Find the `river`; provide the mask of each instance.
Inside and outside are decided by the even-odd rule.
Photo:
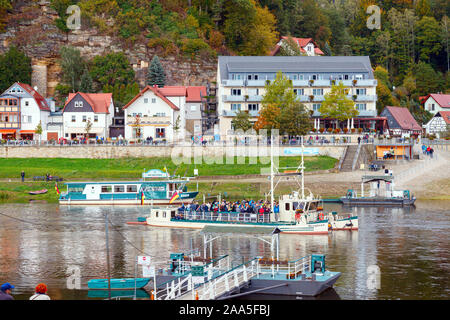
[[[94,278],[106,278],[107,274],[105,235],[105,211],[112,224],[109,229],[111,277],[134,277],[136,255],[149,254],[155,263],[165,265],[171,252],[186,252],[192,248],[199,248],[203,253],[203,237],[200,230],[162,228],[125,224],[145,215],[148,208],[140,207],[62,207],[52,204],[32,203],[28,204],[0,204],[0,283],[9,282],[16,287],[13,292],[15,299],[28,299],[32,294],[37,283],[43,282],[48,285],[50,298],[72,300],[102,298],[87,290],[87,280]],[[348,232],[338,231],[326,236],[288,235],[280,234],[280,260],[291,260],[313,253],[325,253],[327,269],[343,273],[332,290],[325,293],[318,299],[450,299],[450,233],[450,201],[417,201],[416,208],[343,208],[338,204],[326,204],[324,209],[342,212],[353,212],[359,215],[359,231]],[[255,256],[270,256],[270,245],[253,237],[227,233],[213,242],[213,256],[230,255],[236,265]],[[75,269],[80,270],[81,289],[67,289],[67,279]],[[371,275],[368,266],[378,266],[380,273],[379,287],[368,285],[368,279]],[[258,294],[257,298],[268,298]]]

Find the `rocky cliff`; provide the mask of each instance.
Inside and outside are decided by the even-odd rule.
[[[96,28],[83,27],[83,22],[80,30],[71,31],[67,34],[59,30],[54,22],[58,17],[57,13],[50,7],[49,1],[42,0],[38,1],[14,1],[12,10],[6,18],[7,25],[4,33],[0,33],[0,52],[5,52],[11,44],[20,47],[32,60],[33,73],[32,78],[32,85],[37,86],[39,91],[45,96],[53,96],[56,85],[60,82],[61,70],[59,63],[59,49],[63,46],[69,45],[79,49],[83,57],[89,60],[98,55],[121,51],[125,53],[135,71],[137,80],[142,88],[145,84],[145,77],[148,65],[155,53],[153,49],[147,47],[146,42],[137,40],[134,44],[126,43],[122,40],[99,32]],[[167,77],[167,85],[200,85],[216,80],[216,72],[217,60],[190,59],[178,56],[168,56],[161,59]]]

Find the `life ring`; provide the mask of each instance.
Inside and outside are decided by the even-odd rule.
[[[323,212],[320,212],[319,215],[319,220],[324,220],[324,216]]]

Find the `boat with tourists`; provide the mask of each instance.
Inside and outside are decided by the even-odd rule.
[[[189,182],[189,177],[180,177],[170,176],[168,172],[156,169],[152,169],[142,174],[142,179],[131,181],[113,181],[91,182],[66,182],[67,190],[61,193],[59,199],[59,204],[64,205],[179,205],[182,203],[189,203],[193,201],[197,195],[199,191],[187,191],[187,185]]]
[[[351,189],[348,190],[346,196],[340,198],[344,205],[359,206],[372,205],[393,206],[413,206],[416,199],[410,192],[410,190],[395,190],[394,176],[388,171],[383,175],[363,175],[361,179],[361,192],[359,196],[355,190]],[[371,186],[367,196],[365,193],[364,186],[367,182]],[[384,185],[380,184],[384,181]]]
[[[161,206],[151,206],[149,215],[146,220],[147,224],[151,226],[166,227],[191,228],[197,229],[214,228],[218,231],[230,232],[230,230],[247,233],[263,232],[277,227],[282,233],[306,234],[313,235],[328,234],[329,230],[358,230],[358,217],[352,215],[340,216],[335,212],[325,214],[320,198],[315,197],[310,190],[309,195],[305,197],[304,176],[304,165],[303,152],[301,164],[295,171],[291,170],[286,174],[291,178],[301,177],[301,185],[300,190],[287,195],[282,195],[279,199],[278,211],[274,210],[274,202],[275,178],[286,176],[282,173],[275,173],[273,162],[273,155],[271,151],[271,174],[270,179],[271,183],[270,196],[271,200],[270,211],[266,213],[251,211],[218,211],[193,210],[189,207],[176,208]]]

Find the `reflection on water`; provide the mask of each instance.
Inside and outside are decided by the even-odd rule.
[[[110,227],[109,232],[112,277],[134,277],[135,256],[141,254],[126,241],[152,257],[154,262],[160,267],[166,267],[170,252],[186,252],[192,248],[199,248],[203,253],[203,238],[200,230],[160,228],[137,225],[127,225],[126,221],[136,221],[137,217],[144,216],[148,209],[140,207],[63,207],[47,204],[8,204],[0,206],[0,213],[32,223],[27,223],[0,215],[0,282],[10,282],[16,286],[14,293],[16,299],[28,299],[37,283],[42,282],[47,284],[52,299],[102,299],[101,293],[90,293],[87,289],[87,280],[94,278],[106,278],[105,212],[109,212],[109,218],[115,227]],[[354,212],[360,216],[360,230],[356,232],[335,232],[327,236],[280,235],[280,260],[290,260],[314,253],[326,253],[327,269],[343,273],[333,290],[322,294],[321,299],[448,299],[450,291],[448,275],[450,267],[449,260],[449,236],[450,222],[448,208],[449,202],[441,201],[418,202],[415,209],[395,208],[344,208],[336,204],[326,204],[326,209],[342,212]],[[270,256],[270,244],[237,233],[223,236],[213,242],[214,256],[229,254],[235,265],[259,255]],[[67,290],[67,271],[70,266],[79,266],[81,273],[81,290]],[[381,271],[381,286],[379,290],[367,288],[367,267],[371,265],[378,265]],[[276,297],[257,295],[259,299]],[[256,297],[248,296],[239,299],[252,299]]]

